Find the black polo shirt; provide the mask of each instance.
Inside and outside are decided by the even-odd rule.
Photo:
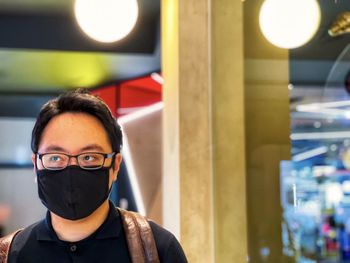
[[[110,263],[114,262],[119,263],[130,263],[131,261],[120,216],[116,209],[115,210],[111,202],[109,212],[105,221],[95,233],[80,241],[72,243],[59,240],[52,226],[50,213],[48,212],[45,219],[30,226],[19,233],[15,238],[10,248],[9,263],[93,263]],[[153,232],[160,260],[161,263],[186,263],[187,261],[180,245],[176,239],[172,234],[150,220],[150,225]]]

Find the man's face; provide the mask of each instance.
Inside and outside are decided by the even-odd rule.
[[[42,154],[47,153],[63,153],[71,155],[75,155],[87,152],[109,153],[113,152],[110,144],[107,133],[99,120],[93,116],[83,113],[64,113],[55,117],[48,123],[43,132],[38,149],[38,153]],[[115,162],[114,169],[110,169],[109,174],[109,188],[117,176],[121,160],[121,155],[117,153]],[[71,158],[69,164],[70,165],[78,165],[76,158]],[[107,158],[104,166],[110,166],[113,158]],[[43,168],[40,160],[37,160],[37,167],[40,171]],[[33,164],[35,161],[35,156],[33,153],[32,158]]]

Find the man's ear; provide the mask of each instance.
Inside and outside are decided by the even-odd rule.
[[[114,167],[112,168],[114,168],[113,172],[115,176],[115,179],[113,180],[116,180],[118,172],[119,172],[120,167],[122,160],[122,156],[119,152],[118,154],[116,154],[114,158],[115,158],[114,163]]]
[[[31,158],[33,165],[34,169],[34,173],[36,173],[36,156],[33,152]]]

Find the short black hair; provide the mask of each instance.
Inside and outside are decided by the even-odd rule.
[[[112,114],[110,110],[103,100],[98,97],[93,95],[86,89],[80,89],[82,88],[66,92],[51,100],[44,104],[40,111],[33,129],[32,131],[31,146],[33,153],[38,153],[38,150],[42,134],[45,128],[52,118],[61,114],[69,112],[78,113],[85,113],[96,117],[103,125],[111,144],[113,152],[119,153],[122,146],[122,135],[121,128]]]

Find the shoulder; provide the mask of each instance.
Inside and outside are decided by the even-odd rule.
[[[30,239],[37,236],[35,234],[37,229],[39,229],[44,226],[44,221],[39,221],[25,228],[18,233],[15,237],[12,243],[11,250],[15,248],[17,246],[22,246]]]
[[[18,256],[19,253],[26,247],[31,244],[33,239],[36,239],[36,230],[44,225],[44,221],[39,221],[25,228],[19,232],[18,233],[14,238],[11,244],[9,256],[10,262],[15,262],[15,260]]]
[[[149,220],[147,220],[152,231],[154,239],[156,244],[157,250],[159,256],[160,262],[165,263],[187,263],[185,255],[181,246],[174,235],[165,229],[154,222]],[[117,208],[121,216],[120,218],[124,225],[124,230],[128,228],[129,222],[132,226],[134,221],[139,221],[139,224],[143,225],[146,218],[138,213]]]
[[[187,261],[186,257],[180,244],[176,238],[173,234],[157,224],[153,221],[149,221],[150,227],[151,227],[156,244],[160,260],[160,262],[169,263],[186,263]]]

